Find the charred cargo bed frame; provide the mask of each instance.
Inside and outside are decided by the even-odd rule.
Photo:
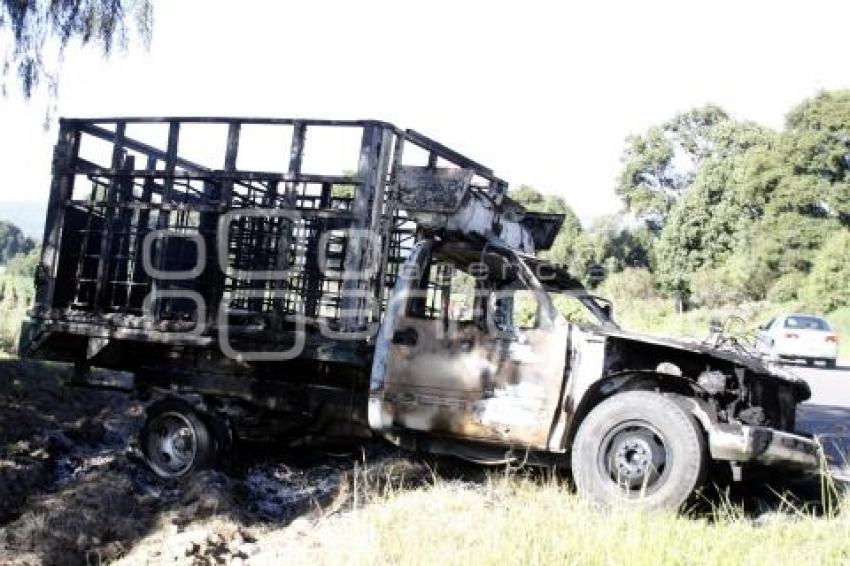
[[[298,414],[342,403],[330,412],[357,422],[356,411],[365,406],[374,335],[401,266],[416,241],[429,231],[408,212],[439,216],[473,196],[495,210],[511,209],[539,244],[550,243],[560,225],[558,215],[526,214],[504,197],[507,184],[486,167],[421,134],[379,121],[229,118],[61,119],[40,264],[36,278],[36,301],[21,336],[21,354],[77,363],[80,382],[105,385],[88,369],[103,367],[133,372],[137,389],[155,388],[243,401],[281,413],[293,408]],[[354,172],[305,171],[311,135],[334,135],[355,144]],[[240,167],[242,137],[255,131],[284,141],[269,162],[282,164],[270,171]],[[193,132],[196,145],[217,145],[222,151],[213,159],[191,159],[181,151],[186,130]],[[303,336],[300,354],[283,364],[267,361],[298,341]],[[415,175],[441,174],[443,183],[429,191]],[[221,346],[224,327],[229,355],[223,355]],[[252,363],[245,362],[242,351],[256,354]],[[481,228],[482,235],[494,228],[492,224]],[[239,409],[250,422],[249,409]]]

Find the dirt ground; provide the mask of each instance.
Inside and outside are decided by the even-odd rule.
[[[185,485],[169,485],[147,471],[128,447],[143,418],[143,406],[125,394],[68,387],[62,385],[70,370],[62,365],[0,358],[0,564],[85,564],[111,562],[123,557],[129,563],[187,563],[210,564],[239,562],[257,550],[254,531],[287,528],[294,520],[296,531],[315,518],[332,513],[345,501],[358,473],[368,466],[383,466],[391,476],[412,480],[426,471],[382,449],[368,448],[336,454],[302,451],[296,456],[259,446],[240,469],[204,472]]]

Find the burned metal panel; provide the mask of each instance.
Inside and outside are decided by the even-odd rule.
[[[416,337],[415,344],[394,343],[391,347],[383,391],[383,406],[388,416],[383,419],[389,426],[424,432],[540,448],[546,447],[563,377],[566,325],[543,330],[525,330],[514,341],[488,334],[475,325],[463,326],[453,338],[441,338],[440,322],[406,317],[399,320],[397,333],[407,333]]]
[[[456,211],[461,205],[469,189],[473,174],[472,170],[409,166],[404,166],[399,169],[397,185],[400,205],[412,211],[445,214],[450,214]]]
[[[537,212],[523,211],[520,223],[531,235],[534,245],[535,251],[545,250],[549,249],[552,245],[559,232],[564,221],[564,214],[541,213]]]
[[[549,442],[549,449],[553,451],[562,451],[567,442],[567,436],[572,428],[580,406],[586,399],[587,392],[605,376],[606,348],[606,339],[592,330],[571,324],[569,328],[569,340],[564,340],[567,347],[566,380],[561,409],[557,415]]]
[[[431,234],[450,234],[462,238],[476,237],[530,254],[550,247],[563,221],[563,215],[555,214],[529,213],[513,201],[498,194],[498,200],[491,192],[499,188],[499,184],[485,188],[473,185],[474,170],[468,169],[438,168],[431,165],[423,167],[405,166],[400,168],[398,188],[400,204],[417,220],[423,230]]]

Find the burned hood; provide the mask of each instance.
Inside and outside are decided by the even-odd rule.
[[[688,352],[701,356],[729,363],[750,371],[754,375],[767,377],[793,385],[795,392],[795,397],[801,401],[807,399],[812,395],[807,382],[788,371],[773,364],[769,364],[762,358],[754,353],[750,353],[742,349],[717,348],[707,343],[634,332],[613,326],[596,327],[592,330],[601,336],[651,345],[681,352]]]

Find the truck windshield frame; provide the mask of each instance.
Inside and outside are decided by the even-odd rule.
[[[590,293],[584,285],[560,265],[546,261],[536,257],[516,253],[517,260],[523,263],[535,276],[547,293],[563,294],[577,300],[598,322],[600,326],[619,328],[612,316],[613,302],[609,299]]]

